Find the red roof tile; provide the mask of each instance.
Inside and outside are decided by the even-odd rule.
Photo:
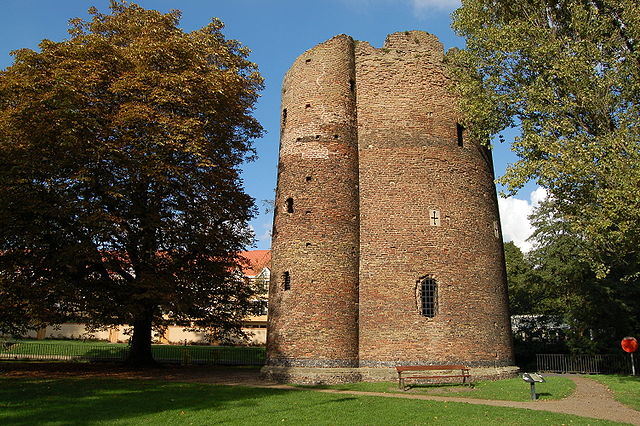
[[[251,251],[240,252],[240,256],[245,259],[242,266],[242,273],[246,276],[250,277],[254,277],[258,275],[265,267],[271,267],[271,250],[253,250]]]

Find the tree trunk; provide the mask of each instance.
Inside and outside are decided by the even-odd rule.
[[[152,325],[151,316],[145,316],[134,321],[133,326],[133,334],[131,339],[130,350],[127,360],[127,363],[135,367],[150,367],[157,366],[157,364],[153,357],[151,349]]]

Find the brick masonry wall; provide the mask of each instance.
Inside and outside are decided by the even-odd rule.
[[[310,50],[298,58],[285,77],[282,96],[282,119],[280,157],[272,247],[273,252],[269,310],[268,355],[269,364],[307,366],[357,366],[358,329],[357,324],[358,237],[358,172],[354,74],[354,41],[343,34]],[[284,290],[284,273],[289,272],[290,290]]]
[[[465,363],[472,366],[511,365],[513,360],[506,291],[506,279],[491,158],[487,149],[458,139],[455,99],[447,90],[449,82],[442,64],[443,47],[434,36],[418,31],[390,34],[383,48],[377,49],[342,34],[300,55],[285,77],[282,98],[283,117],[272,251],[273,255],[269,311],[268,364],[274,366],[328,367],[360,366],[371,367],[411,364]],[[431,275],[438,283],[438,313],[431,319],[420,314],[416,285],[422,276]],[[429,215],[433,209],[440,213],[440,226],[430,226]],[[290,290],[284,290],[284,273],[289,272]]]
[[[486,150],[463,139],[461,147],[458,142],[455,99],[447,90],[449,82],[442,64],[443,47],[433,35],[418,31],[391,34],[382,49],[374,49],[367,43],[357,42],[356,49],[357,113],[358,120],[360,193],[359,355],[361,366],[462,362],[471,365],[509,365],[513,361],[501,237],[495,233],[494,226],[499,221],[491,158]],[[438,312],[432,319],[420,314],[415,286],[425,275],[431,275],[438,282]],[[430,210],[438,210],[441,226],[430,226]]]

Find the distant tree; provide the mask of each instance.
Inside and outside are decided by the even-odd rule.
[[[536,209],[530,219],[536,230],[531,238],[535,248],[527,255],[534,268],[541,299],[536,313],[560,316],[571,327],[567,330],[568,346],[573,352],[600,352],[618,349],[618,341],[631,332],[640,328],[640,308],[636,302],[640,297],[640,288],[625,282],[621,278],[629,275],[629,271],[614,269],[605,277],[598,277],[589,264],[580,254],[588,249],[588,241],[572,232],[571,226],[567,222],[556,215],[555,199],[548,199]]]
[[[249,311],[253,288],[233,274],[239,261],[237,253],[254,239],[246,224],[255,212],[252,199],[244,193],[238,167],[254,154],[251,140],[261,135],[262,129],[251,113],[263,83],[255,65],[247,60],[249,50],[236,41],[224,39],[222,22],[216,19],[202,29],[187,34],[178,28],[180,12],[164,14],[123,1],[112,0],[109,15],[90,8],[91,20],[71,19],[70,38],[64,42],[41,41],[39,52],[23,49],[13,52],[15,63],[0,74],[0,326],[7,332],[78,317],[96,326],[132,324],[131,363],[142,365],[151,363],[151,329],[171,323],[192,327],[213,327],[221,332],[239,331],[240,321]]]
[[[579,254],[589,260],[590,267],[602,278],[614,269],[627,271],[629,275],[621,278],[633,285],[637,285],[640,268],[640,123],[640,2],[632,0],[462,0],[462,7],[454,13],[454,29],[467,40],[465,49],[452,52],[449,56],[461,96],[461,105],[471,137],[485,141],[507,127],[518,126],[522,133],[511,146],[519,157],[500,180],[512,193],[531,179],[548,189],[556,201],[553,207],[573,232],[588,243]]]
[[[507,275],[510,313],[513,315],[528,314],[536,313],[537,293],[533,279],[533,269],[518,246],[511,242],[506,242],[504,245]]]

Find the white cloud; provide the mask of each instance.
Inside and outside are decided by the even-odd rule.
[[[411,3],[416,11],[423,11],[431,9],[448,10],[453,10],[461,6],[460,0],[411,0]]]
[[[390,6],[395,6],[400,2],[407,4],[413,8],[414,12],[418,15],[422,15],[429,10],[448,11],[452,11],[461,6],[461,0],[380,0],[341,0],[345,4],[360,8],[371,8],[381,5]]]
[[[528,217],[533,211],[547,196],[547,192],[543,187],[539,187],[530,193],[530,199],[529,201],[513,197],[503,198],[499,198],[498,202],[500,214],[503,235],[505,242],[512,241],[524,252],[530,251],[532,247],[531,243],[526,241],[532,233],[534,229],[530,223]]]
[[[261,223],[259,227],[260,229],[260,233],[254,230],[254,234],[256,239],[256,245],[261,249],[269,249],[271,245],[271,235],[272,223]]]
[[[537,207],[540,203],[546,199],[548,195],[548,193],[546,189],[541,187],[537,187],[537,189],[533,191],[532,192],[530,196],[531,201],[533,207]]]
[[[259,249],[270,249],[271,245],[271,231],[272,227],[271,223],[264,222],[257,225],[257,227],[251,224],[248,225],[249,230],[253,233],[255,241],[254,244],[254,248]]]

